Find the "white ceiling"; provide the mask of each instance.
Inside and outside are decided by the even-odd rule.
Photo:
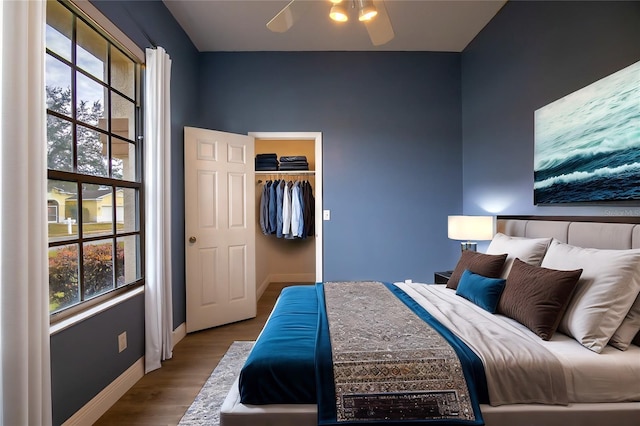
[[[373,46],[364,25],[358,21],[355,9],[348,22],[341,24],[334,23],[327,17],[331,5],[328,0],[298,0],[312,3],[303,16],[296,20],[290,30],[284,33],[273,33],[266,28],[266,23],[288,4],[290,0],[162,0],[166,6],[186,32],[199,51],[365,51],[369,50],[392,51],[436,51],[461,52],[505,4],[507,0],[385,0],[386,8],[395,32],[395,38],[383,46]]]

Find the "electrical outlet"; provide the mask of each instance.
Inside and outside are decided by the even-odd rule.
[[[126,331],[118,335],[118,346],[119,354],[127,348],[127,336]]]

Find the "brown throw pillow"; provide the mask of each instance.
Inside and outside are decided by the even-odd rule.
[[[506,282],[505,287],[498,305],[497,311],[519,322],[524,325],[544,340],[549,340],[555,332],[565,311],[583,269],[564,271],[530,265],[516,258]]]
[[[508,254],[490,255],[479,252],[465,250],[462,253],[459,260],[447,283],[447,288],[457,289],[458,283],[464,271],[468,270],[476,274],[491,278],[499,278],[506,258]]]

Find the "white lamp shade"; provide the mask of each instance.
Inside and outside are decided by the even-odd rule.
[[[448,238],[455,240],[477,241],[484,240],[491,240],[495,233],[495,220],[494,216],[448,216]]]

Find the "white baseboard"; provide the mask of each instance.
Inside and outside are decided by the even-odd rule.
[[[186,322],[182,322],[172,333],[172,350],[186,335]]]
[[[298,273],[294,274],[272,274],[268,275],[262,283],[258,287],[256,295],[258,301],[270,283],[275,282],[280,282],[293,283],[297,282],[302,283],[315,283],[315,273]]]
[[[63,423],[63,426],[89,426],[93,424],[115,403],[140,379],[144,376],[144,357],[142,357],[117,378],[73,415],[68,420]]]
[[[256,296],[256,300],[259,300],[270,283],[270,278],[268,275],[257,288]]]
[[[294,282],[305,283],[315,283],[315,273],[297,273],[293,274],[270,274],[269,278],[270,282],[283,282],[290,283]]]

